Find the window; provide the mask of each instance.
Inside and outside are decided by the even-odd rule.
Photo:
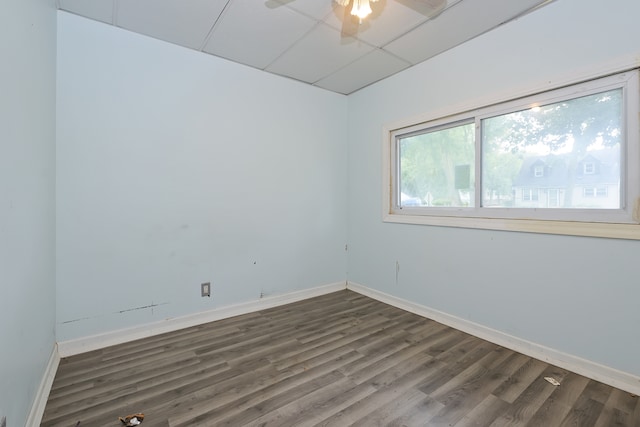
[[[400,198],[397,205],[401,209],[416,204],[408,204],[407,200],[420,200],[419,205],[433,207],[464,207],[473,206],[474,200],[470,196],[474,186],[471,167],[474,163],[474,125],[472,121],[468,123],[455,123],[448,126],[431,129],[427,132],[405,135],[398,143]]]
[[[560,201],[561,195],[562,197],[562,192],[558,189],[548,189],[547,194],[547,207],[552,208],[556,208],[560,206],[561,206]]]
[[[522,200],[525,201],[537,201],[539,200],[538,189],[524,188],[526,189],[522,189]]]
[[[585,175],[594,174],[595,172],[595,163],[591,162],[585,162],[583,166],[583,172]]]
[[[612,224],[633,225],[623,229],[640,235],[634,204],[639,195],[640,161],[638,135],[638,71],[631,71],[519,99],[490,105],[472,111],[447,115],[443,118],[388,130],[389,137],[385,144],[388,184],[385,188],[385,221],[482,228],[517,229],[565,234],[591,235],[584,226],[570,224],[601,224],[600,230]],[[595,232],[591,234],[605,235],[609,232]],[[571,227],[581,231],[572,234]]]
[[[607,197],[608,195],[608,188],[606,187],[587,187],[583,189],[583,193],[584,197]]]

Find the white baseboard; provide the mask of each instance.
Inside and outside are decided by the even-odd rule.
[[[351,290],[396,307],[433,320],[493,343],[584,376],[612,386],[636,395],[640,395],[640,377],[569,354],[495,330],[479,324],[381,292],[353,282],[347,282],[347,289]]]
[[[279,295],[269,296],[258,300],[217,308],[212,310],[163,320],[130,328],[118,330],[61,342],[58,343],[58,352],[61,357],[67,357],[135,340],[182,329],[214,321],[278,306],[342,290],[346,289],[346,281],[326,285]]]
[[[33,403],[25,424],[26,427],[36,427],[40,426],[41,422],[49,395],[55,376],[60,360],[57,345],[54,345],[52,352],[46,367],[45,372],[42,378]]]

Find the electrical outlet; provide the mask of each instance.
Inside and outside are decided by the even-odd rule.
[[[204,297],[210,297],[211,287],[211,286],[210,282],[206,282],[201,284],[201,296]]]

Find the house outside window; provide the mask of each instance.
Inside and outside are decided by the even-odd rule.
[[[540,198],[526,197],[522,196],[522,201],[514,200],[514,207],[556,208],[589,209],[613,209],[619,207],[620,203],[620,146],[617,144],[611,147],[601,148],[588,151],[585,155],[576,159],[573,153],[552,154],[541,156],[525,157],[521,168],[513,181],[514,188],[530,194],[532,187],[537,187],[541,194]],[[542,163],[551,165],[547,174],[541,177],[537,176],[536,172]],[[584,199],[599,197],[598,201]],[[561,191],[564,198],[558,198]],[[534,171],[532,178],[530,170]],[[539,201],[532,205],[533,201]]]

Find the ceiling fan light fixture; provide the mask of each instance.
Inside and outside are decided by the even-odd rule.
[[[358,17],[361,21],[373,12],[369,4],[369,0],[353,0],[353,8],[352,6],[351,14]]]
[[[350,2],[350,0],[334,0],[338,5],[343,7],[347,7]]]

